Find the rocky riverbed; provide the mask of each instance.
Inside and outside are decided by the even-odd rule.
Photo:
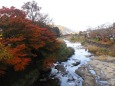
[[[79,43],[72,43],[68,41],[65,40],[66,44],[67,42],[68,47],[73,47],[75,51],[75,54],[68,59],[67,61],[59,63],[56,63],[54,67],[52,69],[51,77],[54,78],[54,77],[59,79],[59,86],[115,86],[115,59],[114,57],[104,56],[105,55],[101,56],[93,56],[90,52],[89,54],[88,50]]]
[[[83,65],[76,70],[76,73],[82,77],[83,79],[83,86],[115,86],[115,58],[113,57],[106,56],[105,55],[106,59],[99,59],[102,58],[101,56],[99,57],[94,56],[96,57],[91,57],[91,60],[85,65]]]
[[[81,66],[79,65],[85,64],[91,59],[87,58],[86,57],[86,56],[90,56],[91,54],[86,50],[88,49],[86,49],[79,43],[72,43],[66,40],[65,41],[68,47],[71,47],[75,50],[74,55],[73,54],[70,58],[69,57],[67,61],[63,62],[58,62],[54,64],[56,66],[52,67],[51,77],[54,78],[58,78],[60,82],[59,81],[59,86],[82,86],[82,82],[83,80],[79,75],[75,73],[75,70],[79,67]]]

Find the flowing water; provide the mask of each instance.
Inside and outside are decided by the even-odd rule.
[[[90,59],[86,57],[91,55],[92,54],[88,52],[86,48],[85,50],[85,46],[84,48],[80,43],[72,43],[66,40],[64,40],[67,45],[67,47],[71,47],[74,48],[75,52],[75,54],[70,57],[67,61],[59,63],[54,64],[56,65],[60,65],[58,64],[64,65],[62,66],[66,69],[65,70],[64,72],[60,71],[57,70],[57,68],[56,70],[54,66],[52,69],[52,73],[51,74],[57,75],[54,77],[57,77],[60,81],[60,86],[82,86],[82,80],[83,82],[82,78],[75,73],[75,70],[79,68],[77,67],[79,67],[83,64],[86,64],[89,60],[90,62]],[[77,63],[80,62],[80,64],[78,65],[72,65],[76,63]]]

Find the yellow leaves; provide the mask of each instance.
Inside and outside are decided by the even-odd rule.
[[[13,57],[8,51],[7,47],[3,47],[5,46],[0,43],[0,61],[5,60],[10,58],[14,58]]]

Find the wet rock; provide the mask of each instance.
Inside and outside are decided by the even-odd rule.
[[[84,55],[87,57],[91,57],[95,55],[92,54],[90,55]]]
[[[92,61],[88,62],[89,65],[91,65],[94,69],[95,70],[97,76],[99,76],[99,78],[97,80],[97,82],[103,84],[103,86],[107,86],[107,82],[106,85],[105,85],[105,83],[102,83],[106,81],[108,82],[109,86],[115,86],[115,64],[111,62],[106,62],[107,61],[95,60],[94,58]],[[94,57],[97,58],[97,57]],[[104,81],[102,82],[102,81]],[[101,82],[100,81],[101,81]],[[102,86],[102,85],[101,86]]]
[[[60,64],[58,65],[56,65],[55,68],[56,69],[59,71],[64,72],[66,72],[64,65]]]
[[[53,67],[50,75],[50,77],[54,77],[58,72],[58,70],[54,68]]]
[[[55,78],[56,79],[48,79],[44,81],[38,81],[31,86],[59,86],[60,83],[59,79]]]
[[[92,76],[92,75],[89,71],[89,69],[85,66],[83,66],[79,68],[75,71],[79,76],[81,76],[83,80],[83,86],[97,86],[95,80],[94,76]]]
[[[73,65],[71,66],[77,66],[82,62],[80,60],[76,59],[71,59],[75,62],[71,64]]]
[[[77,66],[81,63],[80,62],[80,61],[73,63],[72,64],[73,66]]]
[[[71,75],[69,75],[68,78],[67,82],[75,81],[74,77]]]
[[[48,78],[51,71],[51,69],[47,69],[43,70],[42,69],[38,72],[40,72],[40,77],[39,75],[40,79],[43,79],[47,77]]]
[[[34,84],[30,86],[59,86],[60,81],[58,80],[60,79],[50,77],[49,74],[50,76],[51,69],[48,69],[44,70],[40,70],[40,74],[38,79],[33,83]]]

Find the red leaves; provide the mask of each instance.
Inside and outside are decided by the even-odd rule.
[[[14,57],[24,57],[28,54],[24,54],[26,53],[24,52],[26,47],[25,44],[21,44],[23,45],[19,45],[14,48],[10,48],[9,51]]]
[[[45,69],[50,68],[52,67],[54,62],[55,62],[55,59],[54,59],[50,57],[50,58],[45,59],[43,62],[43,66]]]
[[[30,58],[25,58],[13,57],[15,58],[8,59],[6,60],[7,64],[13,65],[14,67],[15,72],[16,71],[20,71],[25,69],[25,68],[29,63],[31,61]]]
[[[13,7],[9,8],[3,7],[4,8],[0,9],[0,27],[4,28],[3,29],[3,37],[4,45],[10,47],[8,48],[8,52],[12,57],[13,58],[8,58],[3,61],[3,65],[8,65],[13,66],[13,67],[15,71],[19,71],[24,70],[29,63],[29,62],[33,60],[33,63],[36,56],[38,59],[36,60],[39,60],[39,55],[43,56],[41,52],[42,51],[45,55],[50,52],[52,53],[59,48],[59,45],[54,34],[50,32],[47,28],[41,28],[38,26],[34,25],[31,21],[26,19],[25,14],[22,10],[17,9]],[[43,66],[47,68],[52,66],[54,61],[55,60],[51,58],[54,56],[52,56],[45,59],[43,57]],[[0,72],[1,74],[4,73],[1,69]]]
[[[20,36],[21,37],[15,38],[10,38],[6,39],[10,42],[9,43],[15,42],[19,42],[24,40],[24,38]]]
[[[23,45],[18,45],[18,46],[14,48],[10,48],[9,51],[12,56],[13,54],[13,58],[7,59],[5,62],[10,65],[14,66],[14,70],[16,71],[20,71],[24,69],[25,69],[25,68],[29,63],[31,60],[30,58],[27,58],[27,54],[24,53],[26,52],[24,52],[26,47],[25,44],[21,44]],[[26,57],[26,58],[25,59],[25,57]]]
[[[41,31],[45,31],[49,29],[46,28],[40,28]]]
[[[3,6],[1,10],[0,8],[0,17],[5,16],[9,17],[13,17],[22,16],[20,17],[25,18],[26,17],[25,13],[21,10],[17,9],[14,7],[13,6],[9,8]]]

